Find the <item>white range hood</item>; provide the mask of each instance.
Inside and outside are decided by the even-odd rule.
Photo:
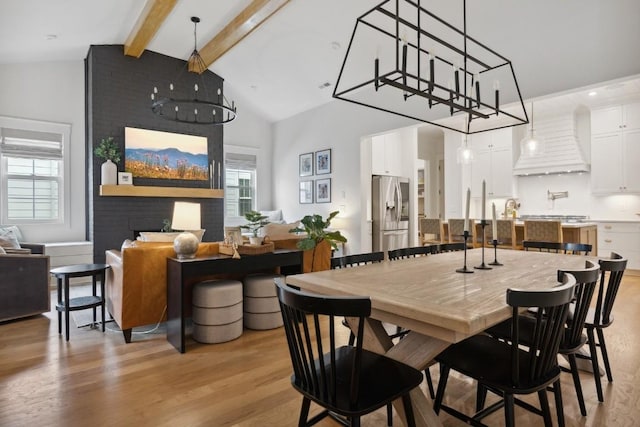
[[[513,175],[531,175],[555,173],[582,172],[587,172],[591,169],[584,156],[577,135],[575,119],[573,113],[564,116],[543,120],[536,120],[534,126],[537,135],[545,137],[545,148],[543,154],[535,156],[525,156],[521,154],[513,169]]]

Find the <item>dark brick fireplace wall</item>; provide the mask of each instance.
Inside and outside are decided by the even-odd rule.
[[[118,165],[118,171],[124,171],[124,127],[132,127],[207,137],[209,160],[222,161],[223,145],[223,126],[185,124],[162,119],[151,112],[151,96],[154,85],[166,91],[171,81],[175,85],[192,86],[198,77],[186,71],[185,61],[148,51],[144,52],[138,59],[123,55],[123,45],[103,45],[90,47],[86,60],[86,130],[87,210],[89,217],[87,223],[87,236],[94,244],[94,262],[104,262],[106,249],[119,249],[125,239],[133,239],[135,231],[159,231],[165,218],[171,218],[175,200],[201,203],[202,228],[206,229],[203,241],[217,241],[223,238],[223,199],[195,198],[123,197],[100,197],[101,165],[103,160],[94,157],[93,150],[102,138],[112,136],[121,147],[122,157]],[[209,182],[134,178],[133,185],[172,187],[209,187]],[[208,70],[200,82],[212,93],[223,85],[223,79]]]

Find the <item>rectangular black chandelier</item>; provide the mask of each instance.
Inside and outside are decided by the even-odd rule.
[[[421,0],[386,0],[358,18],[343,63],[332,97],[468,134],[527,124],[528,119],[511,61],[469,36],[466,30],[466,0],[463,0],[463,26],[462,31],[421,6]],[[501,105],[503,100],[509,102],[508,106]]]

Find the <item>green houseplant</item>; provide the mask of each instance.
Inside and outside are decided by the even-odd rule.
[[[245,213],[245,219],[247,219],[248,223],[239,227],[243,229],[247,229],[253,234],[250,238],[251,244],[262,244],[262,239],[258,237],[258,233],[261,228],[265,225],[269,223],[268,217],[263,215],[259,212],[251,210]]]
[[[115,163],[119,162],[121,154],[119,145],[115,143],[113,137],[102,138],[98,145],[94,148],[94,155],[99,158],[106,161],[101,166],[101,185],[117,185],[117,167]]]
[[[306,215],[300,222],[300,226],[290,230],[291,233],[306,233],[306,236],[297,243],[297,247],[302,250],[312,250],[311,272],[321,269],[326,269],[330,268],[331,249],[337,249],[337,243],[346,243],[347,239],[337,230],[328,231],[332,218],[338,215],[339,211],[335,211],[330,213],[325,221],[321,215]]]
[[[95,156],[106,161],[110,160],[114,163],[119,163],[121,154],[118,144],[114,142],[114,137],[108,137],[102,139],[96,147],[94,151]]]

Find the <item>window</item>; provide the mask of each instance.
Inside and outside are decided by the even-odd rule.
[[[226,217],[244,217],[244,213],[256,209],[256,155],[252,154],[230,153],[225,153],[225,193]]]
[[[69,140],[70,126],[66,125],[0,117],[0,184],[2,188],[0,203],[2,207],[2,222],[16,224],[41,223],[64,223],[64,175],[65,167],[63,154],[65,142]]]

